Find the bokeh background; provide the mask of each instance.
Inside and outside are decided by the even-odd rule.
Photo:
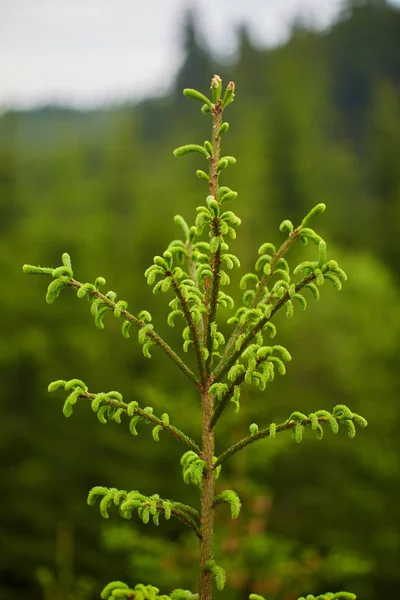
[[[323,201],[329,208],[315,225],[350,278],[340,295],[324,285],[321,300],[288,321],[279,314],[277,339],[294,355],[286,376],[274,381],[263,394],[246,389],[239,417],[228,411],[218,427],[218,450],[245,434],[249,424],[284,420],[295,409],[307,412],[344,403],[367,418],[371,425],[353,440],[327,433],[322,443],[309,434],[300,446],[288,434],[247,449],[228,463],[217,485],[237,489],[245,505],[240,520],[232,522],[222,508],[217,515],[216,557],[228,571],[228,587],[218,597],[241,600],[254,591],[270,599],[293,600],[303,593],[350,588],[363,600],[400,598],[400,403],[399,398],[400,298],[400,6],[383,0],[297,3],[293,1],[204,2],[23,2],[1,2],[0,231],[0,263],[2,272],[0,371],[1,522],[0,597],[9,599],[86,600],[98,597],[100,588],[111,579],[155,584],[165,592],[176,587],[197,588],[197,542],[175,522],[162,523],[160,528],[122,521],[115,512],[107,522],[86,505],[87,490],[96,484],[136,490],[197,503],[196,491],[181,482],[179,459],[183,449],[164,435],[156,445],[145,425],[134,439],[124,425],[101,425],[83,402],[68,421],[61,414],[63,395],[47,395],[47,384],[54,379],[81,377],[93,391],[120,390],[126,399],[167,411],[194,438],[199,438],[199,401],[188,383],[156,348],[151,361],[144,358],[136,341],[122,338],[117,320],[108,320],[104,332],[95,328],[86,303],[67,291],[50,307],[44,301],[46,281],[22,275],[21,264],[59,265],[62,252],[69,251],[77,278],[88,282],[101,274],[133,310],[149,309],[159,332],[178,350],[181,332],[166,327],[166,299],[153,296],[142,273],[178,232],[172,218],[178,212],[191,222],[205,189],[194,175],[198,158],[174,159],[171,149],[184,143],[204,141],[209,134],[209,120],[180,92],[184,86],[206,91],[215,72],[237,83],[237,100],[228,109],[231,128],[224,141],[226,153],[236,155],[239,164],[230,169],[225,181],[240,193],[233,208],[243,219],[232,249],[242,260],[241,274],[252,267],[260,243],[283,240],[277,225],[286,217],[297,223],[314,204]],[[297,247],[292,260],[306,252]]]

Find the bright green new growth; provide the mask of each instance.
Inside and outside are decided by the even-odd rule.
[[[104,329],[104,317],[109,313],[122,321],[121,332],[128,339],[135,326],[144,356],[151,359],[150,348],[159,346],[196,387],[200,395],[202,418],[201,442],[196,442],[171,423],[168,413],[156,416],[151,406],[140,407],[137,400],[126,402],[118,391],[91,393],[81,379],[59,380],[48,385],[50,393],[63,388],[68,394],[63,407],[64,416],[71,417],[78,402],[88,402],[100,422],[126,423],[132,435],[137,436],[143,424],[151,425],[153,439],[158,442],[160,435],[169,434],[186,447],[181,459],[183,480],[200,488],[201,511],[178,501],[160,498],[158,494],[146,496],[135,490],[129,491],[96,486],[89,492],[88,504],[93,505],[99,499],[101,515],[108,520],[110,508],[116,507],[123,518],[130,519],[136,515],[146,524],[151,520],[159,526],[160,515],[167,519],[174,517],[193,530],[200,542],[200,577],[198,594],[179,589],[162,596],[155,586],[139,584],[132,588],[118,581],[108,584],[100,595],[103,600],[122,598],[133,600],[211,600],[213,581],[219,591],[224,588],[226,577],[225,570],[215,562],[213,552],[214,511],[219,504],[228,504],[233,520],[239,516],[241,503],[236,491],[226,490],[216,495],[215,482],[225,461],[248,445],[264,438],[273,439],[283,431],[290,430],[295,441],[301,443],[306,429],[311,429],[319,440],[324,436],[324,424],[337,435],[340,424],[347,429],[349,437],[354,437],[357,425],[365,428],[367,421],[344,405],[335,406],[331,412],[324,409],[307,414],[295,410],[282,424],[272,423],[262,429],[255,423],[249,424],[249,435],[228,448],[218,456],[214,455],[214,430],[225,409],[232,404],[236,413],[240,408],[240,393],[243,385],[253,385],[264,391],[277,374],[284,375],[292,355],[281,345],[268,343],[278,334],[273,317],[282,308],[290,319],[297,310],[307,308],[306,289],[317,300],[323,283],[328,280],[339,291],[348,277],[335,260],[328,259],[326,242],[310,227],[310,222],[326,208],[322,203],[312,208],[297,228],[287,219],[279,227],[286,236],[279,249],[267,241],[260,246],[253,271],[241,277],[242,303],[235,311],[233,298],[221,289],[231,282],[227,271],[240,267],[239,259],[229,251],[228,239],[234,239],[241,219],[225,204],[237,198],[237,192],[219,183],[220,173],[237,162],[233,156],[221,156],[221,140],[230,127],[222,118],[224,110],[235,98],[235,86],[231,81],[222,94],[222,80],[216,74],[211,81],[211,99],[192,89],[184,89],[185,96],[202,101],[201,112],[212,117],[212,137],[203,144],[189,144],[175,149],[175,157],[197,152],[208,165],[208,170],[196,170],[196,176],[207,184],[205,204],[198,207],[194,226],[189,226],[181,215],[175,215],[175,222],[183,232],[183,239],[173,240],[162,254],[155,257],[145,276],[154,293],[168,293],[170,312],[167,319],[169,327],[182,326],[183,352],[194,352],[197,364],[196,372],[156,333],[150,313],[144,309],[136,315],[129,311],[126,300],[118,300],[115,291],[102,292],[106,282],[101,276],[92,283],[82,283],[75,279],[69,254],[63,253],[61,266],[54,268],[24,265],[24,273],[48,275],[53,278],[47,290],[46,301],[51,304],[64,288],[74,288],[78,298],[87,298],[97,328]],[[285,256],[297,240],[305,244],[312,241],[311,258],[291,268]],[[233,327],[227,341],[218,326],[217,315],[220,305],[231,312],[226,325]],[[351,600],[356,597],[347,591],[306,596],[306,600]],[[251,594],[249,600],[264,600],[261,595]]]

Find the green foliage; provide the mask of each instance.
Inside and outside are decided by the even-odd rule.
[[[206,565],[206,570],[212,574],[216,584],[217,589],[220,591],[224,588],[226,581],[226,574],[224,569],[220,566],[216,564],[215,560],[209,560]]]
[[[186,590],[175,590],[169,595],[159,595],[159,589],[150,585],[137,584],[133,589],[126,584],[120,581],[112,581],[102,590],[101,595],[102,600],[111,600],[120,598],[129,600],[133,599],[138,600],[196,600],[197,596]]]
[[[189,449],[181,458],[182,471],[183,479],[186,484],[192,483],[198,487],[202,487],[203,476],[206,466],[205,461],[197,456],[199,455]],[[214,479],[218,479],[221,469],[217,467],[218,468],[213,469],[213,475]],[[213,456],[213,462],[215,463],[218,459]]]
[[[279,425],[272,423],[266,428],[260,430],[256,423],[252,423],[249,427],[250,435],[244,438],[229,448],[216,459],[215,464],[219,466],[237,452],[241,450],[246,446],[254,442],[264,438],[275,439],[277,433],[288,430],[292,430],[292,435],[294,440],[299,444],[303,439],[305,426],[311,426],[312,431],[315,431],[317,440],[322,440],[324,432],[322,425],[328,423],[334,435],[338,433],[340,424],[346,427],[350,438],[355,437],[357,425],[363,428],[367,426],[367,422],[365,418],[353,412],[345,405],[337,405],[332,411],[320,410],[306,415],[298,411],[293,412],[287,420]]]
[[[212,510],[220,503],[229,503],[232,519],[238,518],[241,503],[235,491],[226,490],[215,496],[215,481],[221,473],[221,464],[244,447],[266,437],[275,438],[277,433],[290,429],[296,442],[302,441],[305,427],[310,426],[318,439],[322,439],[324,422],[337,434],[340,423],[347,428],[349,437],[354,437],[356,424],[365,428],[367,421],[342,403],[331,411],[319,410],[306,414],[295,410],[285,422],[260,429],[256,423],[249,425],[250,435],[224,450],[220,456],[214,456],[214,429],[230,401],[238,412],[241,389],[244,384],[252,384],[263,392],[277,373],[286,374],[286,363],[292,360],[290,352],[281,344],[265,345],[264,335],[274,339],[278,329],[272,320],[283,307],[288,318],[294,316],[295,308],[306,309],[307,301],[302,292],[308,287],[316,299],[325,280],[331,281],[337,291],[348,278],[335,260],[327,259],[327,243],[309,225],[312,219],[325,211],[325,204],[319,203],[310,210],[296,228],[290,220],[285,219],[278,228],[285,237],[278,249],[269,241],[260,246],[254,270],[241,277],[240,287],[243,291],[242,305],[234,312],[234,298],[220,289],[231,284],[228,272],[241,266],[238,257],[231,252],[227,239],[234,240],[242,220],[232,211],[223,209],[224,202],[236,200],[237,192],[220,184],[220,175],[237,161],[232,155],[221,156],[221,137],[228,129],[228,124],[222,120],[224,110],[235,98],[235,85],[231,81],[223,92],[221,79],[216,74],[211,81],[212,99],[193,89],[185,89],[184,95],[202,101],[202,113],[212,117],[212,136],[202,144],[187,144],[174,150],[175,157],[197,152],[209,162],[209,173],[197,169],[196,176],[207,183],[208,189],[204,204],[198,206],[194,225],[189,226],[180,214],[174,219],[183,231],[184,239],[173,240],[161,255],[156,255],[144,275],[154,294],[164,293],[170,296],[167,324],[171,327],[182,322],[183,351],[193,356],[197,364],[196,372],[164,340],[155,330],[150,312],[146,310],[135,315],[128,311],[128,302],[117,299],[116,291],[100,292],[106,280],[98,276],[94,284],[75,280],[69,255],[64,252],[61,266],[53,269],[24,265],[24,273],[50,275],[53,279],[48,286],[46,301],[51,305],[64,288],[74,288],[79,299],[87,298],[97,329],[104,329],[104,316],[109,313],[122,320],[122,335],[128,338],[132,324],[137,328],[139,343],[146,358],[151,358],[150,347],[157,346],[191,380],[200,395],[203,422],[201,447],[197,445],[189,436],[170,424],[169,414],[155,417],[153,407],[140,408],[137,400],[126,404],[121,393],[115,391],[93,394],[81,379],[56,380],[48,386],[51,392],[62,388],[69,393],[62,409],[65,416],[70,418],[78,401],[88,399],[101,424],[111,420],[121,424],[123,414],[129,418],[129,430],[133,436],[138,435],[137,425],[142,421],[153,426],[152,437],[158,443],[160,431],[165,430],[189,448],[181,458],[183,481],[199,487],[201,497],[201,512],[188,505],[162,498],[157,494],[147,496],[139,492],[96,486],[89,493],[88,504],[92,505],[100,498],[100,514],[108,520],[110,505],[118,506],[120,515],[129,520],[134,510],[145,525],[152,519],[156,526],[162,513],[168,521],[172,515],[191,528],[200,540],[200,581],[199,594],[202,600],[210,600],[212,579],[218,590],[223,590],[226,580],[225,570],[215,562],[212,548],[213,528]],[[138,584],[133,590],[122,582],[113,582],[103,590],[102,598],[175,599],[193,596],[178,589],[169,596],[158,596],[158,588]],[[297,240],[306,245],[312,241],[311,258],[316,246],[317,254],[314,260],[304,260],[293,268],[287,260],[287,254]],[[354,598],[352,594],[320,596],[320,600],[334,598]],[[218,320],[221,307],[225,312],[222,328]],[[228,337],[218,329],[233,326]]]
[[[193,529],[197,536],[201,538],[200,520],[200,516],[197,510],[187,505],[177,502],[160,498],[158,494],[150,496],[146,496],[136,491],[132,491],[118,490],[114,488],[106,488],[101,486],[97,486],[90,490],[87,501],[89,505],[94,505],[98,498],[102,498],[100,502],[100,512],[103,518],[108,519],[109,515],[108,510],[111,504],[118,506],[120,515],[125,519],[131,519],[133,511],[137,510],[138,515],[144,524],[148,524],[151,517],[155,525],[159,526],[159,518],[160,514],[164,515],[165,519],[168,520],[173,516],[189,527]]]
[[[163,430],[167,431],[174,437],[190,448],[193,455],[197,457],[201,454],[201,450],[194,441],[174,426],[170,424],[169,416],[166,412],[159,417],[153,414],[153,408],[149,406],[141,408],[137,401],[132,401],[127,404],[123,401],[123,397],[121,393],[117,391],[94,393],[89,392],[88,388],[84,382],[78,379],[73,379],[68,381],[62,380],[58,380],[49,384],[48,389],[49,392],[54,392],[62,388],[70,392],[64,404],[63,409],[64,416],[69,417],[73,414],[74,407],[79,400],[83,399],[90,400],[91,409],[96,414],[99,421],[104,424],[109,420],[114,421],[119,424],[121,423],[121,417],[124,413],[130,418],[129,425],[129,429],[133,436],[139,435],[136,428],[138,423],[142,421],[145,423],[153,425],[152,436],[155,441],[159,441],[159,432]]]
[[[225,503],[229,504],[230,508],[231,514],[232,519],[236,519],[239,515],[241,507],[241,502],[236,492],[232,490],[226,490],[221,493],[215,498],[214,502],[214,506],[221,503]]]

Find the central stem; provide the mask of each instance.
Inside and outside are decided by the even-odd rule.
[[[214,495],[214,470],[213,466],[214,448],[214,432],[211,424],[214,406],[214,400],[209,390],[211,383],[212,340],[211,331],[217,308],[220,273],[221,251],[219,245],[217,250],[211,253],[210,260],[210,265],[213,275],[212,279],[207,278],[205,282],[205,299],[206,314],[203,324],[204,346],[208,351],[208,355],[205,361],[203,383],[201,394],[202,404],[202,448],[205,467],[202,480],[201,503],[201,526],[202,536],[200,544],[200,571],[199,600],[212,600],[212,582],[213,576],[206,563],[213,559]],[[218,203],[218,168],[220,157],[220,130],[223,107],[220,99],[214,106],[212,112],[213,121],[212,138],[212,154],[210,158],[210,176],[209,186],[210,194]],[[221,236],[219,210],[217,215],[212,218],[210,237],[215,239]],[[217,76],[211,82],[218,85]]]
[[[213,467],[214,445],[214,432],[210,430],[213,411],[213,399],[208,390],[208,385],[202,394],[203,434],[202,433],[203,451],[203,458],[206,464],[202,482],[201,513],[201,526],[202,536],[200,544],[200,573],[199,600],[211,600],[212,594],[212,573],[206,568],[207,562],[213,558],[213,536],[214,514],[213,506],[214,498],[214,471]]]

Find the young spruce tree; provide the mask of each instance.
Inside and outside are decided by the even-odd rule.
[[[236,162],[234,157],[221,155],[221,142],[230,125],[223,119],[225,110],[234,99],[236,86],[231,81],[222,93],[222,79],[217,74],[211,80],[211,99],[194,89],[184,89],[184,95],[202,102],[201,112],[212,119],[211,141],[179,147],[173,152],[177,158],[195,151],[208,166],[208,170],[197,170],[196,174],[208,188],[205,204],[198,207],[195,225],[190,227],[180,215],[174,217],[183,232],[183,240],[173,240],[164,253],[154,257],[154,264],[147,269],[145,275],[155,294],[168,293],[170,309],[168,325],[183,324],[183,351],[195,353],[197,369],[194,373],[182,358],[157,334],[148,311],[144,310],[136,315],[129,311],[126,300],[118,300],[115,291],[101,292],[106,280],[100,276],[92,283],[82,283],[74,278],[69,254],[62,254],[62,265],[56,268],[24,265],[24,273],[52,276],[45,300],[51,304],[65,287],[75,289],[79,298],[87,297],[96,326],[103,330],[103,318],[109,313],[122,320],[122,335],[128,339],[133,325],[138,331],[138,338],[145,356],[150,358],[150,348],[157,345],[198,390],[201,415],[201,442],[197,443],[174,425],[167,413],[156,417],[152,407],[141,407],[136,401],[126,402],[118,391],[92,393],[80,379],[54,381],[49,386],[50,393],[62,388],[68,393],[62,412],[69,418],[78,402],[89,402],[100,422],[127,420],[131,434],[137,436],[137,426],[143,421],[151,423],[153,439],[158,442],[160,432],[166,432],[186,447],[181,462],[184,481],[199,487],[200,510],[176,500],[162,498],[157,494],[146,496],[136,490],[129,491],[97,486],[89,491],[88,504],[93,505],[99,499],[101,515],[106,518],[112,505],[117,506],[122,517],[129,520],[135,511],[144,524],[151,519],[157,526],[161,515],[166,519],[174,517],[192,530],[200,545],[199,588],[197,593],[179,588],[164,596],[152,585],[137,584],[132,588],[120,581],[112,581],[103,590],[100,597],[106,600],[120,599],[141,600],[211,600],[214,582],[218,590],[223,589],[226,577],[223,567],[215,562],[213,554],[214,513],[220,504],[228,503],[233,520],[238,517],[242,503],[234,490],[227,490],[215,495],[215,482],[225,462],[248,445],[290,430],[296,442],[301,442],[306,426],[321,440],[326,423],[335,434],[342,424],[353,438],[356,425],[366,427],[366,420],[343,405],[334,406],[332,412],[322,409],[307,415],[295,410],[284,422],[260,428],[254,423],[249,426],[249,434],[217,456],[213,455],[216,425],[229,405],[238,413],[241,388],[244,384],[257,386],[262,391],[272,381],[276,372],[283,375],[291,356],[286,348],[268,340],[276,337],[275,314],[282,309],[290,319],[297,307],[304,310],[308,304],[304,295],[307,289],[318,300],[320,288],[328,279],[338,291],[347,277],[335,260],[328,259],[326,242],[310,227],[311,220],[325,210],[325,204],[315,205],[296,228],[289,219],[282,222],[279,229],[287,236],[278,250],[269,241],[260,245],[254,271],[242,276],[240,286],[243,291],[242,305],[234,311],[234,300],[223,290],[230,282],[227,270],[240,267],[239,259],[229,251],[227,240],[235,238],[240,219],[235,213],[225,207],[236,199],[237,193],[219,182],[220,174]],[[298,239],[306,245],[310,240],[316,247],[316,256],[291,269],[285,256]],[[217,315],[220,305],[232,311],[228,323],[233,329],[227,342],[218,327]],[[347,592],[329,593],[316,596],[319,600],[353,600],[355,595]],[[250,600],[264,600],[258,594],[250,594]],[[312,594],[306,600],[316,600]]]

